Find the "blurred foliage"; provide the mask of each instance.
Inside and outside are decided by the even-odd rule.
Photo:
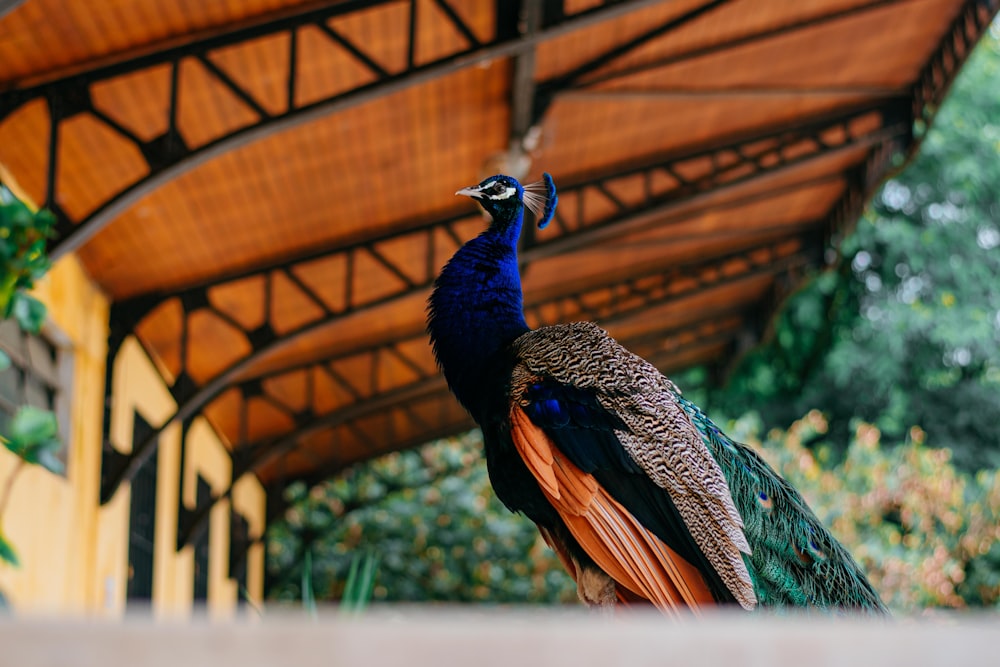
[[[831,440],[843,448],[851,437],[851,420],[857,417],[872,423],[893,439],[902,439],[911,424],[921,424],[932,442],[949,443],[958,464],[967,469],[1000,465],[1000,289],[1000,104],[1000,44],[995,26],[973,53],[923,141],[918,157],[900,174],[883,185],[851,236],[842,242],[839,266],[815,278],[787,302],[767,343],[744,358],[725,390],[709,394],[711,406],[733,417],[755,409],[768,427],[785,425],[814,407],[820,407],[830,419]]]
[[[0,183],[0,319],[14,318],[22,329],[31,333],[39,332],[46,316],[46,307],[28,292],[49,268],[50,264],[46,248],[47,239],[51,236],[55,219],[49,211],[33,212]],[[53,413],[30,406],[19,407],[10,424],[10,431],[0,434],[0,442],[20,460],[0,486],[0,522],[9,503],[14,483],[25,464],[37,464],[57,473],[63,472],[63,465],[57,455],[61,445],[58,439],[58,423]],[[0,562],[16,567],[21,564],[14,548],[6,538],[0,524]],[[0,373],[10,366],[10,358],[0,349]],[[1,595],[0,602],[6,605]]]
[[[337,478],[308,490],[301,484],[288,489],[293,504],[283,521],[271,527],[268,537],[268,572],[271,598],[280,601],[300,600],[304,553],[311,553],[311,582],[318,600],[342,600],[352,561],[358,552],[374,551],[379,558],[372,595],[373,601],[529,602],[576,601],[575,586],[529,520],[504,509],[491,490],[481,452],[478,431],[458,439],[439,441],[420,449],[392,454],[353,468]]]
[[[0,319],[14,317],[25,331],[37,332],[44,321],[46,313],[45,306],[27,292],[49,270],[50,262],[46,249],[47,240],[54,234],[55,216],[49,211],[34,212],[16,198],[0,184]]]
[[[528,602],[575,602],[575,587],[528,519],[508,513],[488,487],[478,431],[459,440],[444,441],[363,464],[314,489],[294,488],[294,505],[269,534],[268,563],[272,599],[287,601],[306,599],[335,600],[344,597],[344,584],[359,553],[378,553],[380,560],[372,595],[377,601]],[[786,430],[772,429],[762,440],[760,420],[751,414],[727,425],[733,436],[753,446],[805,495],[812,507],[865,568],[877,590],[895,612],[914,613],[929,607],[1000,606],[1000,471],[963,472],[951,463],[949,449],[927,447],[923,430],[910,428],[902,445],[886,446],[877,427],[859,421],[845,454],[834,465],[826,419],[815,409]],[[307,591],[300,586],[301,581],[312,581]]]
[[[759,419],[746,416],[731,425],[732,435],[759,449],[770,464],[801,491],[818,515],[864,567],[877,591],[894,611],[912,613],[928,608],[1000,607],[1000,470],[982,470],[974,475],[954,467],[949,449],[928,447],[925,432],[915,426],[908,431],[904,443],[887,447],[878,428],[865,422],[856,422],[846,455],[832,466],[830,445],[822,441],[828,435],[828,422],[815,409],[783,431],[774,428],[761,443]],[[803,442],[821,442],[807,448]]]

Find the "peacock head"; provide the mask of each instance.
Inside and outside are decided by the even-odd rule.
[[[458,190],[455,195],[465,195],[477,200],[491,217],[494,224],[504,228],[520,220],[523,207],[527,207],[535,215],[539,229],[545,227],[553,217],[557,201],[555,186],[551,176],[545,172],[543,180],[523,186],[514,178],[506,175],[497,175],[487,178],[477,185]]]

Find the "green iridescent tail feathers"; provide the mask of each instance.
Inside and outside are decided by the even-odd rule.
[[[678,400],[689,415],[727,478],[734,501],[744,521],[745,532],[754,552],[746,560],[761,607],[803,607],[852,609],[874,613],[887,613],[887,609],[852,556],[822,524],[799,493],[770,467],[755,451],[730,439],[694,404],[678,395]]]

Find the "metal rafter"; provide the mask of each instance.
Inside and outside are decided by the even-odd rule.
[[[525,314],[530,326],[545,326],[565,321],[569,318],[596,321],[607,326],[649,308],[749,279],[800,268],[809,263],[802,252],[782,250],[789,240],[783,239],[752,245],[724,255],[673,267],[669,271],[656,270],[618,282],[595,285],[525,304]],[[296,412],[278,402],[274,404],[299,422],[291,434],[252,443],[236,443],[236,447],[253,452],[269,451],[285,443],[331,426],[380,411],[393,404],[445,389],[443,377],[435,370],[428,374],[414,365],[417,378],[408,384],[383,388],[373,377],[364,392],[357,392],[354,403],[323,414]],[[379,358],[384,355],[405,358],[399,345],[425,340],[422,330],[413,336],[372,346],[360,351],[336,355],[292,369],[284,369],[242,382],[237,387],[256,396],[261,383],[290,373],[315,368],[331,373],[331,365],[348,358],[367,357],[371,368],[377,367]],[[727,273],[720,269],[734,263],[745,263],[746,269],[739,273]],[[260,461],[250,461],[248,471],[260,466]]]
[[[532,128],[539,119],[535,115],[534,102],[536,97],[535,74],[536,48],[529,48],[514,58],[511,100],[511,114],[508,150],[513,158],[524,157],[526,153],[525,140]],[[543,7],[542,0],[522,0],[519,24],[519,29],[524,36],[534,35],[542,25]],[[525,174],[516,174],[520,178]]]
[[[245,407],[250,398],[261,398],[294,421],[295,438],[312,432],[308,424],[322,419],[324,427],[376,412],[396,403],[420,398],[444,388],[444,382],[437,370],[427,371],[426,367],[409,358],[403,348],[426,342],[422,326],[399,333],[393,339],[273,371],[241,381],[233,386]],[[797,255],[790,259],[778,256],[775,249],[784,242],[770,241],[764,243],[754,243],[735,252],[675,267],[668,271],[654,270],[614,283],[603,281],[566,293],[526,302],[526,316],[532,325],[544,325],[575,319],[588,319],[608,324],[661,303],[691,296],[732,282],[766,274],[762,263],[773,262],[773,271],[790,270],[799,264]],[[316,371],[322,372],[353,396],[354,402],[337,408],[334,412],[317,413],[313,408],[313,387],[308,378]],[[250,443],[242,434],[233,445],[237,472],[241,474],[262,465],[261,454],[273,459],[276,450],[274,438]],[[306,383],[304,409],[296,409],[266,388],[268,383],[302,372]],[[416,379],[405,385],[384,385],[379,380],[377,369],[387,360],[402,363],[411,369]],[[336,370],[335,364],[346,360],[361,360],[360,366],[371,370],[365,386],[359,389]],[[772,231],[795,235],[822,228],[822,219],[797,225],[785,225]],[[718,270],[722,264],[743,260],[754,268],[753,272],[726,276]],[[245,415],[240,418],[238,433],[245,434],[247,430]],[[689,282],[684,289],[672,289],[674,283],[683,279]],[[769,234],[761,233],[742,236],[747,242]],[[750,253],[760,253],[756,259],[746,259]]]
[[[21,4],[22,4],[23,0],[0,0],[0,17],[1,17],[14,9]]]
[[[623,165],[612,166],[604,173],[584,176],[560,185],[560,199],[579,199],[578,216],[569,221],[562,209],[557,209],[554,222],[565,236],[578,233],[585,227],[600,227],[605,220],[588,220],[584,200],[594,192],[614,205],[618,213],[629,213],[707,194],[721,186],[738,186],[754,178],[806,163],[812,159],[889,139],[906,130],[902,110],[908,102],[903,96],[880,103],[851,108],[799,123],[787,123],[757,129],[721,139],[712,145],[695,150],[681,150]],[[434,232],[440,232],[461,244],[456,224],[476,215],[464,207],[441,218],[404,221],[388,234],[345,245],[340,243],[248,270],[236,272],[175,291],[143,295],[115,303],[114,322],[124,336],[132,332],[142,319],[173,298],[179,298],[193,310],[206,307],[208,290],[337,255],[348,258],[353,254],[369,252],[383,242],[405,238],[416,244],[431,244]],[[608,183],[639,174],[645,179],[647,188],[641,206],[627,206],[610,195]],[[566,250],[563,237],[535,242],[531,226],[526,226],[528,260]],[[851,131],[850,123],[871,113],[881,114],[885,128],[864,135]],[[717,168],[692,180],[682,176],[678,167],[707,157]],[[665,191],[649,191],[651,179],[661,172],[677,185]],[[433,245],[423,245],[428,250],[427,275],[414,286],[430,286],[435,268]],[[360,304],[345,282],[346,311],[370,304]],[[813,145],[793,158],[784,157],[783,152],[809,141]],[[839,142],[824,137],[837,132],[848,138]],[[775,141],[773,146],[761,148],[761,143]],[[551,248],[547,251],[535,250],[534,246]],[[591,238],[583,235],[582,242],[590,242]],[[403,274],[397,267],[393,273]]]
[[[940,46],[931,56],[913,87],[912,97],[913,103],[912,116],[918,123],[916,140],[908,147],[911,156],[918,150],[922,140],[934,119],[938,108],[947,94],[961,66],[1000,9],[1000,0],[971,0],[964,3],[962,9],[947,30]]]
[[[454,436],[476,427],[470,416],[469,417],[459,422],[448,425],[427,436],[421,435],[408,442],[402,442],[397,449],[402,450],[441,438]],[[320,465],[308,475],[283,478],[282,485],[295,481],[302,481],[311,486],[323,481],[343,470],[345,466],[340,462],[327,462]],[[692,350],[697,350],[705,346],[707,340],[698,340],[687,343],[678,343],[667,353],[663,355],[657,361],[669,361],[669,357],[676,357]],[[709,336],[708,342],[715,344],[724,344],[734,334],[736,330],[725,330],[721,331],[713,331]],[[633,343],[628,338],[621,341],[627,348]],[[663,330],[664,335],[669,335],[672,330],[668,327]]]
[[[739,140],[688,153],[672,154],[639,166],[631,166],[562,187],[560,197],[565,201],[576,199],[578,215],[571,220],[557,209],[552,227],[560,232],[549,239],[537,240],[532,226],[526,225],[522,260],[532,261],[663,222],[670,214],[685,217],[716,204],[719,196],[764,176],[785,173],[823,158],[909,136],[909,124],[898,120],[899,103],[886,106],[860,108],[790,128],[775,128],[748,134]],[[348,315],[427,290],[432,283],[434,262],[427,261],[422,281],[405,280],[397,292],[363,304],[351,300],[352,279],[349,273],[343,280],[348,299],[340,308],[323,310],[323,315],[279,336],[268,323],[250,331],[211,304],[208,285],[177,293],[184,308],[180,341],[187,341],[190,314],[206,309],[244,333],[253,350],[198,388],[184,368],[170,389],[178,403],[177,412],[144,441],[135,443],[131,454],[120,456],[101,495],[106,502],[123,479],[129,479],[155,445],[157,436],[169,423],[190,419],[235,382],[254,360],[283,344],[317,330]],[[416,243],[426,243],[427,256],[433,258],[433,229],[442,229],[454,236],[453,224],[463,216],[456,215],[439,224],[432,224],[393,237],[411,236]],[[612,194],[616,179],[642,177],[645,187],[640,202],[623,202]],[[586,204],[588,193],[597,195],[612,207],[612,214],[589,217]],[[684,166],[707,157],[714,168],[698,177],[683,178]],[[375,239],[341,251],[348,261],[354,252],[370,253],[382,239]],[[665,191],[655,191],[651,184],[656,173],[664,173],[677,184]],[[878,127],[859,130],[853,122],[874,113],[882,119]],[[289,277],[292,272],[288,264],[257,273],[270,281],[279,273]],[[315,302],[324,302],[321,296],[302,284],[303,295]],[[152,299],[147,299],[141,312],[149,312]],[[408,274],[397,267],[399,275]]]
[[[752,245],[722,256],[672,267],[669,271],[655,271],[620,282],[578,290],[525,305],[526,318],[533,328],[564,322],[567,314],[575,319],[596,321],[606,327],[649,308],[689,298],[701,293],[761,277],[773,278],[802,270],[816,261],[808,252],[806,241],[801,242],[802,249],[789,249],[789,238]],[[377,414],[410,401],[430,398],[447,399],[450,395],[443,377],[436,372],[419,372],[416,379],[406,384],[380,388],[374,377],[366,392],[356,392],[354,402],[326,413],[294,412],[272,397],[275,406],[286,411],[297,423],[290,433],[249,443],[234,443],[234,482],[247,472],[253,472],[295,449],[301,438]],[[330,372],[334,363],[349,357],[368,355],[374,368],[380,355],[400,355],[399,343],[408,341],[393,341],[354,354],[334,356],[297,369],[280,371],[240,383],[239,389],[257,396],[262,383],[286,373],[314,369]],[[227,491],[189,512],[179,526],[178,545],[183,545],[197,532],[214,503],[232,493],[232,484]],[[710,322],[662,328],[656,335],[669,340],[688,332],[721,335]],[[628,346],[643,340],[626,338],[621,341]],[[744,265],[740,272],[732,272],[733,264]],[[676,350],[661,350],[659,354],[676,354]],[[388,436],[379,442],[392,441]],[[379,449],[372,443],[372,452]]]
[[[675,30],[724,6],[733,0],[710,0],[649,29],[601,54],[571,69],[538,85],[534,111],[535,118],[541,118],[558,92],[572,87],[589,74],[632,52],[638,48]]]
[[[0,121],[31,100],[44,99],[48,104],[50,119],[45,205],[57,215],[59,238],[51,244],[50,254],[55,258],[78,248],[140,198],[161,185],[216,156],[279,131],[489,60],[529,52],[538,43],[652,4],[656,0],[610,0],[572,15],[561,11],[556,19],[531,34],[521,35],[509,18],[513,3],[497,0],[497,31],[488,41],[481,41],[446,0],[434,0],[467,45],[430,62],[417,64],[414,59],[420,24],[416,0],[351,0],[278,18],[53,80],[0,92]],[[58,152],[60,124],[82,113],[88,113],[121,138],[134,145],[147,164],[148,173],[111,196],[85,217],[74,221],[58,204]],[[240,100],[256,116],[255,121],[198,146],[187,146],[177,126],[180,63],[192,58],[199,62],[219,85]],[[168,129],[161,135],[146,142],[93,105],[92,86],[125,75],[166,65],[170,67],[170,85],[162,106],[168,119]],[[236,82],[211,56],[220,49],[275,35],[288,35],[287,106],[283,112],[269,113],[249,89]],[[298,30],[307,27],[316,27],[327,39],[345,49],[374,79],[329,97],[305,103],[296,103],[297,61],[296,55]],[[407,4],[410,8],[406,66],[399,72],[387,72],[364,47],[327,25],[330,19],[390,4]]]

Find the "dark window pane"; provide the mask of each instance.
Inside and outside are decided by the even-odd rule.
[[[56,362],[56,348],[46,340],[37,336],[28,336],[26,340],[27,346],[27,356],[33,373],[37,373],[48,385],[58,385],[58,376]]]
[[[153,583],[155,525],[156,516],[157,466],[158,457],[154,455],[149,457],[137,471],[131,485],[129,532],[127,601],[148,601],[152,599]],[[133,431],[133,442],[141,442],[152,430],[151,426],[137,411],[134,416]]]
[[[0,411],[12,417],[21,406],[27,405],[54,412],[59,423],[59,436],[64,442],[68,431],[68,408],[62,385],[64,381],[68,381],[69,369],[67,365],[69,359],[46,335],[25,333],[14,320],[0,320],[0,348],[10,357],[11,367],[0,372]],[[67,463],[68,449],[64,445],[58,455],[63,464]],[[9,429],[9,420],[3,424],[4,432]]]
[[[39,379],[35,377],[27,377],[25,383],[25,403],[45,410],[50,410],[54,409],[53,394],[47,386],[41,383]]]
[[[209,578],[210,519],[210,517],[206,517],[202,531],[194,542],[194,557],[195,561],[194,582],[194,601],[207,601]],[[198,475],[197,482],[196,506],[200,508],[211,502],[211,487],[202,476]]]
[[[21,371],[16,367],[12,366],[0,373],[0,397],[1,397],[12,404],[17,405],[21,405],[21,397],[19,389]]]

